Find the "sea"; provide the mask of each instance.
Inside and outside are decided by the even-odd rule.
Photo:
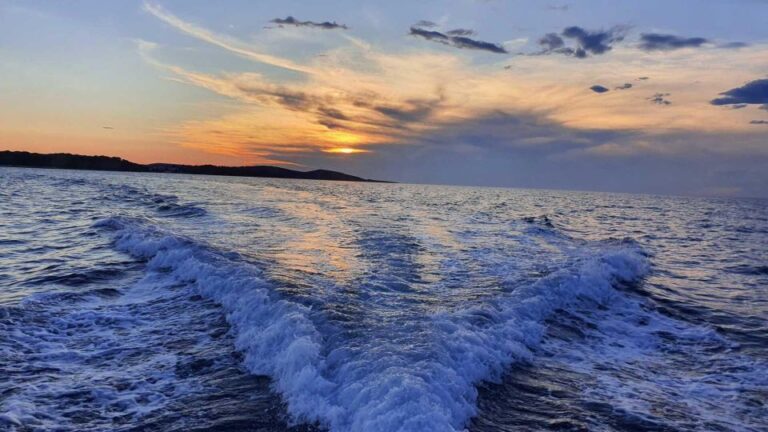
[[[681,197],[566,191],[7,168],[0,168],[0,430],[29,431],[768,431],[768,201],[758,199]]]

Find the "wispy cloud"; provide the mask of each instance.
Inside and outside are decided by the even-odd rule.
[[[250,72],[199,72],[187,67],[156,60],[164,52],[151,42],[138,42],[147,61],[171,74],[174,80],[206,89],[232,99],[239,108],[212,114],[209,119],[186,122],[165,131],[178,144],[220,154],[245,155],[253,161],[289,161],[335,148],[379,150],[382,146],[411,145],[439,145],[439,136],[483,142],[513,142],[542,148],[566,141],[554,139],[567,130],[583,138],[581,131],[596,131],[659,134],[670,130],[713,131],[754,129],[737,109],[724,115],[701,99],[702,88],[717,92],[724,71],[753,63],[753,48],[718,53],[719,63],[709,61],[712,51],[675,51],[664,56],[670,61],[662,65],[628,44],[609,57],[596,58],[589,66],[557,56],[516,56],[514,69],[504,70],[497,64],[477,64],[468,56],[425,48],[390,52],[351,37],[334,48],[308,57],[300,63],[267,55],[270,64],[308,73],[297,76],[266,75]],[[182,32],[259,63],[265,63],[264,54],[254,45],[186,22],[159,7],[148,5],[150,13]],[[563,48],[583,50],[590,55],[608,52],[623,37],[620,28],[597,32],[573,27],[542,42],[542,46],[551,51]],[[586,90],[597,80],[620,79],[624,82],[646,74],[654,76],[654,81],[642,83],[651,93],[675,89],[675,104],[667,109],[652,110],[635,91],[614,92],[601,98]],[[431,30],[437,27],[423,22],[416,29],[455,48],[466,48],[460,38],[482,43],[458,34],[469,34],[469,29],[442,32]],[[553,127],[531,128],[540,134],[523,139],[515,135],[521,126],[501,127],[501,121],[515,122],[521,119],[533,124],[545,124]],[[696,79],[707,82],[691,89],[690,63],[711,63],[714,67],[697,72]],[[664,92],[648,99],[662,105],[671,105]],[[613,86],[595,86],[594,92],[608,92]],[[462,124],[462,134],[451,135],[446,131],[454,131]],[[665,151],[678,151],[675,143]],[[470,48],[499,52],[474,45]]]
[[[233,53],[258,62],[293,71],[305,73],[313,73],[312,69],[302,65],[297,64],[289,60],[256,51],[239,41],[217,34],[197,25],[184,21],[161,7],[161,6],[150,3],[144,3],[144,10],[176,29],[190,36],[227,50]]]
[[[557,5],[552,4],[547,6],[547,9],[550,10],[554,11],[565,12],[569,10],[570,9],[570,5],[569,4],[565,4]]]
[[[455,29],[447,31],[446,34],[452,36],[472,36],[478,34],[473,30],[469,29],[465,29],[459,28],[460,29]]]
[[[309,21],[304,21],[298,20],[292,16],[289,16],[285,18],[276,18],[270,21],[272,23],[277,24],[281,26],[285,26],[306,27],[328,30],[341,29],[345,30],[349,28],[346,25],[328,21],[319,22]]]
[[[505,54],[509,52],[502,45],[478,40],[467,37],[476,33],[472,30],[464,29],[458,29],[450,30],[444,33],[435,30],[427,29],[434,27],[433,23],[426,21],[421,21],[410,28],[409,35],[423,38],[427,40],[462,49],[480,50],[500,54]],[[426,27],[419,26],[420,23],[427,23]]]
[[[666,98],[672,94],[669,93],[657,93],[648,98],[648,100],[655,104],[660,105],[671,105],[671,103],[673,103]]]
[[[699,47],[709,42],[708,39],[701,37],[683,37],[669,34],[649,33],[642,33],[640,37],[640,41],[639,45],[640,49],[647,51],[667,51],[685,48],[695,47]]]

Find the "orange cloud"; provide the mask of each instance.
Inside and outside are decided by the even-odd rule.
[[[186,22],[159,7],[147,4],[145,10],[186,34],[256,62],[303,73],[299,79],[269,79],[255,72],[207,74],[160,62],[153,57],[151,43],[139,46],[147,61],[172,74],[173,79],[237,100],[241,108],[207,120],[186,122],[165,131],[176,144],[215,153],[273,163],[287,163],[292,154],[350,148],[349,154],[362,152],[372,144],[412,144],[427,140],[432,134],[457,123],[465,123],[497,113],[517,114],[576,130],[634,131],[647,136],[688,131],[699,133],[750,133],[747,113],[717,108],[707,104],[712,95],[746,80],[768,65],[768,51],[761,46],[729,51],[681,51],[652,56],[634,48],[617,48],[608,56],[577,62],[557,57],[514,57],[515,68],[506,71],[504,63],[477,65],[464,55],[418,51],[384,53],[351,36],[344,36],[349,43],[301,63],[265,53],[250,44],[218,34]],[[651,80],[636,84],[629,90],[596,94],[588,90],[593,84],[604,84],[611,88],[640,76],[652,76]],[[672,105],[661,107],[650,104],[646,97],[657,92],[672,92]],[[550,137],[524,137],[532,145],[546,145]],[[512,126],[498,140],[515,139]],[[606,147],[602,152],[615,153],[617,149]],[[479,129],[476,134],[495,133]],[[728,83],[722,79],[726,71]]]

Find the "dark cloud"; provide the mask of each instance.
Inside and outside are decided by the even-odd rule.
[[[768,125],[768,120],[754,120],[750,121],[750,124],[757,125]]]
[[[310,107],[316,104],[315,97],[306,94],[302,92],[293,91],[286,89],[278,88],[273,90],[265,90],[264,95],[274,98],[279,104],[291,109],[300,110],[306,110]]]
[[[342,112],[338,109],[326,106],[320,106],[317,110],[322,116],[338,120],[348,120],[349,118]]]
[[[590,146],[594,142],[602,143],[626,135],[624,131],[584,130],[570,128],[532,114],[509,112],[502,110],[493,110],[478,116],[447,124],[421,137],[423,143],[440,150],[448,143],[460,143],[487,149],[495,149],[507,151],[515,149],[530,154],[549,155]]]
[[[236,88],[261,103],[278,105],[293,111],[310,113],[316,115],[317,123],[332,129],[349,129],[341,122],[354,122],[348,116],[333,106],[350,102],[349,96],[335,97],[324,96],[293,90],[287,87],[244,83],[237,83]],[[378,94],[371,99],[379,98]],[[355,123],[363,123],[355,119]]]
[[[648,51],[667,51],[691,47],[698,47],[710,41],[701,37],[682,37],[668,34],[648,33],[641,34],[639,47],[643,50]]]
[[[290,161],[344,171],[368,177],[408,182],[524,187],[680,194],[699,194],[728,189],[745,196],[768,196],[765,186],[768,179],[768,155],[761,151],[739,151],[738,148],[759,148],[765,137],[761,134],[768,126],[752,125],[753,133],[741,135],[681,132],[677,133],[631,131],[614,131],[573,128],[527,113],[495,111],[443,124],[425,134],[407,136],[409,145],[374,145],[365,148],[373,151],[357,158],[342,161],[320,153],[295,152],[290,154]],[[734,143],[724,147],[721,142]]]
[[[646,81],[644,80],[649,80],[650,78],[646,76],[644,76],[636,78],[639,80]]]
[[[349,128],[340,122],[334,121],[330,119],[321,117],[317,119],[317,123],[320,125],[324,126],[329,129],[337,129],[348,130]]]
[[[284,18],[285,19],[277,18],[270,21],[281,26],[289,25],[289,26],[318,28],[327,30],[340,29],[347,29],[349,28],[345,25],[327,21],[321,22],[305,21],[301,21],[291,16]]]
[[[408,100],[399,105],[392,105],[390,104],[370,107],[374,110],[398,122],[411,123],[425,120],[440,108],[441,103],[446,99],[441,93],[436,99],[414,99]]]
[[[233,83],[236,89],[241,92],[249,98],[265,104],[276,104],[292,110],[302,111],[306,111],[313,107],[321,104],[321,98],[283,86],[266,84],[259,82],[238,81]]]
[[[571,26],[563,30],[562,34],[564,37],[576,40],[578,46],[575,51],[574,55],[579,58],[585,58],[588,54],[599,55],[603,54],[612,49],[612,44],[623,40],[627,29],[623,27],[615,27],[606,31],[589,31],[577,26]]]
[[[589,88],[594,92],[599,93],[604,93],[610,91],[608,88],[601,85],[593,85],[593,86]]]
[[[351,129],[354,124],[399,129],[406,127],[393,120],[382,121],[378,118],[381,114],[375,108],[376,101],[382,99],[381,95],[375,94],[368,94],[360,98],[349,95],[342,95],[332,96],[302,92],[287,87],[248,83],[236,83],[237,89],[260,103],[277,105],[289,110],[313,114],[316,118],[317,123],[332,129]],[[335,107],[349,105],[350,103],[358,107],[367,109],[369,115],[357,115],[352,118]]]
[[[754,104],[768,105],[768,79],[759,79],[749,82],[742,86],[720,93],[723,97],[717,98],[710,101],[711,104],[716,105]]]
[[[585,58],[590,55],[601,55],[611,50],[614,44],[623,40],[626,32],[626,28],[618,26],[608,30],[590,31],[577,26],[572,26],[564,29],[560,34],[554,33],[548,33],[538,40],[542,50],[531,55],[544,55],[557,54],[576,57],[577,58]],[[575,46],[572,47],[566,46],[566,39],[570,39],[575,41]]]
[[[569,10],[570,6],[569,4],[564,4],[562,5],[548,5],[547,8],[548,10],[559,11],[564,12]]]
[[[562,37],[555,33],[548,33],[539,39],[539,43],[545,51],[553,51],[565,47],[565,42]]]
[[[630,83],[626,83],[620,86],[618,86],[614,89],[619,90],[624,90],[632,88],[634,86]]]
[[[375,107],[375,110],[386,116],[399,121],[410,122],[422,120],[426,118],[431,114],[432,110],[429,106],[421,106],[405,108],[386,106]]]
[[[470,49],[483,50],[495,53],[504,54],[508,52],[504,47],[498,44],[482,41],[475,40],[467,37],[456,36],[452,38],[453,46],[460,48]]]
[[[768,104],[765,104],[761,106],[758,108],[762,110],[768,111]]]
[[[417,27],[411,27],[409,35],[413,36],[417,36],[433,41],[437,41],[443,43],[449,44],[451,38],[445,34],[437,31],[429,30]]]
[[[294,91],[284,88],[255,88],[248,90],[252,95],[264,98],[265,102],[278,104],[288,109],[313,114],[316,118],[317,123],[331,129],[337,129],[359,131],[369,128],[377,129],[386,128],[391,136],[395,137],[399,134],[409,130],[413,124],[427,120],[442,108],[445,96],[439,91],[433,99],[412,99],[401,101],[392,100],[375,93],[371,93],[356,95],[343,95],[325,96],[308,94]],[[347,114],[337,107],[342,106],[349,106],[350,104],[358,108],[353,116]]]
[[[746,108],[749,105],[747,104],[736,104],[731,106],[731,108],[735,110],[740,109]]]
[[[747,47],[749,46],[749,44],[744,42],[729,42],[731,43],[726,43],[719,46],[719,48],[730,49],[735,49]]]
[[[468,37],[455,34],[441,32],[433,30],[428,30],[417,25],[410,27],[410,35],[420,37],[435,42],[461,49],[467,49],[480,50],[503,54],[508,52],[504,47],[498,44],[472,39]],[[458,29],[453,32],[460,31],[468,31],[463,29]]]
[[[476,35],[476,31],[469,29],[462,29],[461,28],[452,30],[446,32],[447,35],[454,36],[471,36]]]
[[[670,105],[672,102],[665,98],[671,95],[670,93],[657,93],[646,99],[654,103],[660,105]]]
[[[421,20],[414,24],[414,27],[431,28],[432,28],[439,26],[435,23],[431,21],[425,20]]]

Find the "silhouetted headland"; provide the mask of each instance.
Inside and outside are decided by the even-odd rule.
[[[305,172],[274,166],[244,166],[236,167],[205,165],[187,165],[162,163],[146,164],[134,163],[118,157],[98,156],[87,156],[64,153],[46,154],[33,153],[22,151],[0,151],[0,166],[85,170],[170,173],[275,178],[345,181],[381,182],[377,180],[367,179],[335,171],[319,169]]]

